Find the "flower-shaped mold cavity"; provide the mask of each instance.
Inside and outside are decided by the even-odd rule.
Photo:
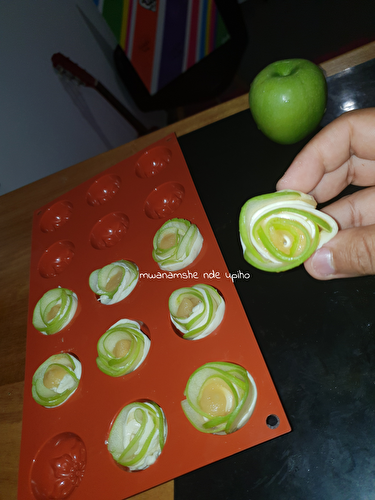
[[[73,206],[71,202],[64,200],[66,201],[60,201],[56,203],[47,209],[43,215],[40,222],[40,227],[43,232],[52,232],[57,230],[65,224],[70,218],[73,212]]]
[[[47,278],[55,277],[63,272],[71,262],[75,254],[75,248],[73,243],[66,240],[56,242],[43,253],[38,265],[38,270],[42,277]]]
[[[159,173],[163,169],[167,166],[171,159],[172,155],[171,149],[162,146],[160,146],[147,151],[141,156],[136,165],[135,171],[137,176],[141,178],[147,178]]]
[[[124,213],[115,212],[107,215],[98,221],[93,228],[90,237],[91,244],[94,248],[99,250],[112,247],[121,241],[129,226],[129,219]]]
[[[176,211],[183,201],[185,193],[185,189],[180,183],[174,182],[169,182],[156,187],[149,195],[146,200],[144,207],[145,214],[152,219],[160,219],[169,217]]]
[[[84,443],[78,435],[68,432],[64,432],[54,437],[44,444],[33,461],[33,465],[31,473],[31,487],[36,500],[45,500],[53,498],[57,500],[69,498],[74,491],[78,488],[84,476],[86,465],[86,448]]]
[[[120,188],[121,182],[120,176],[112,175],[108,174],[96,180],[90,187],[87,193],[86,199],[88,204],[92,206],[97,206],[102,205],[113,198],[116,194]]]

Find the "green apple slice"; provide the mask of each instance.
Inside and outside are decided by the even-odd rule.
[[[162,270],[173,271],[183,269],[192,263],[198,255],[201,250],[203,243],[203,238],[197,226],[184,219],[175,219],[167,220],[156,233],[153,240],[153,249],[152,256]]]
[[[184,394],[186,399],[181,402],[182,408],[187,418],[196,429],[203,433],[222,434],[230,434],[244,426],[251,416],[254,410],[257,398],[257,390],[254,379],[243,367],[232,363],[224,362],[207,363],[196,370],[190,377],[187,383]]]
[[[276,272],[285,271],[298,266],[304,262],[319,248],[337,234],[338,226],[334,219],[328,215],[316,209],[317,203],[313,197],[299,191],[285,190],[252,198],[245,203],[241,210],[239,222],[240,239],[245,260],[255,267],[265,271]]]
[[[67,326],[74,316],[76,312],[78,303],[77,295],[69,289],[63,288],[55,288],[57,289],[52,289],[45,293],[35,306],[33,314],[33,326],[42,333],[48,335],[54,334],[60,331]]]
[[[115,377],[123,376],[135,370],[142,364],[148,353],[150,348],[150,340],[141,330],[139,323],[135,321],[127,319],[122,319],[117,322],[101,336],[97,344],[97,349],[98,355],[96,362],[99,369],[104,373],[110,376]]]
[[[99,301],[104,304],[108,305],[116,303],[127,297],[134,290],[139,278],[139,270],[136,264],[125,260],[121,260],[105,266],[92,272],[89,278],[89,286],[94,293],[99,296]]]
[[[154,463],[163,450],[167,435],[167,422],[164,414],[161,408],[155,402],[149,401],[147,402],[135,402],[128,405],[122,409],[111,427],[107,446],[115,461],[132,471],[141,470],[145,469]]]
[[[49,408],[58,406],[62,404],[74,393],[78,386],[81,377],[82,369],[80,361],[73,356],[67,353],[62,353],[49,357],[35,372],[32,381],[32,395],[35,401],[40,405]]]
[[[174,291],[169,298],[169,308],[171,321],[182,334],[184,339],[201,339],[207,336],[215,330],[219,325],[223,318],[225,310],[225,301],[213,286],[205,284],[198,284],[191,287],[185,287]]]

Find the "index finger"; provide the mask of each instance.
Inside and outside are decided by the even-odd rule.
[[[277,190],[286,189],[293,189],[312,194],[320,202],[326,201],[337,195],[350,183],[363,186],[375,184],[375,108],[369,108],[345,113],[321,130],[302,150],[296,157],[284,175],[277,184]]]

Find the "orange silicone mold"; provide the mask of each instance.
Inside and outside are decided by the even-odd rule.
[[[251,328],[224,261],[175,136],[170,136],[112,167],[35,212],[33,226],[22,439],[19,475],[19,499],[26,500],[56,498],[121,500],[193,470],[288,432],[290,427]],[[188,377],[201,365],[215,361],[227,361],[243,366],[254,378],[258,393],[255,409],[250,419],[243,428],[227,436],[207,435],[196,430],[185,417],[181,406]],[[123,406],[136,401],[155,401],[164,411],[168,426],[168,435],[163,451],[154,464],[142,471],[128,472],[115,463],[106,446],[110,427]],[[169,316],[168,300],[173,290],[204,282],[218,289],[226,303],[224,318],[216,330],[202,340],[185,340],[176,334]],[[114,379],[96,367],[97,343],[105,331],[122,318],[140,322],[152,342],[145,361],[132,373]],[[192,264],[178,274],[161,271],[152,257],[153,237],[164,222],[173,217],[184,218],[197,225],[204,239],[202,250]],[[82,362],[82,378],[75,393],[61,406],[47,409],[36,403],[31,396],[32,377],[39,365],[50,356],[61,352],[71,353]],[[101,304],[89,286],[90,273],[118,260],[126,260],[138,264],[140,275],[136,288],[124,300],[112,305]],[[43,335],[32,326],[33,308],[44,293],[56,287],[68,288],[78,295],[78,307],[75,316],[66,328],[53,335]]]

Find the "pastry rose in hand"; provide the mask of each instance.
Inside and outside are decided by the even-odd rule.
[[[241,242],[245,260],[255,267],[265,271],[276,272],[284,271],[298,266],[306,260],[319,248],[335,236],[338,231],[338,226],[334,219],[328,215],[316,209],[317,203],[313,197],[298,191],[286,190],[255,197],[247,201],[241,209],[239,225]]]

